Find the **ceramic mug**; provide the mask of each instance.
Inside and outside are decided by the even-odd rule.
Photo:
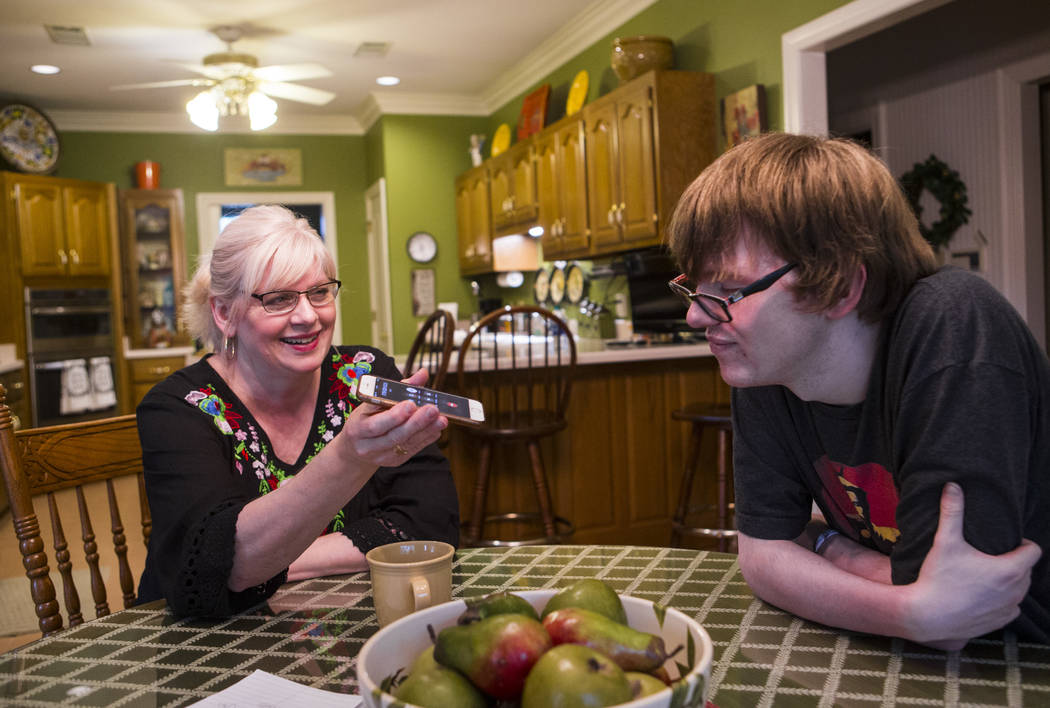
[[[413,612],[451,600],[452,578],[452,561],[455,549],[452,545],[440,541],[417,540],[391,543],[374,548],[365,554],[370,570],[374,604],[378,621],[381,627]]]

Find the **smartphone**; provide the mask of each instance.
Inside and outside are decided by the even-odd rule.
[[[427,405],[435,405],[441,414],[446,416],[450,421],[474,425],[479,425],[485,421],[483,407],[479,401],[419,386],[414,386],[397,381],[366,374],[361,377],[357,392],[360,399],[384,406],[392,406],[401,401],[408,400],[414,401],[418,406]]]

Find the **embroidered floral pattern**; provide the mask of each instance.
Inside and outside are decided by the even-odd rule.
[[[259,480],[258,494],[263,495],[276,489],[293,478],[295,473],[285,469],[273,455],[253,420],[236,412],[231,404],[220,397],[211,383],[199,389],[191,391],[184,397],[186,402],[210,417],[218,430],[233,439],[234,469],[242,476],[249,468]],[[312,449],[304,464],[314,458],[335,436],[358,403],[357,386],[361,375],[371,372],[375,356],[369,352],[358,352],[352,356],[333,350],[330,360],[331,369],[329,395],[323,406],[323,418],[307,440],[307,446]],[[324,533],[341,531],[345,525],[345,513],[340,509]]]

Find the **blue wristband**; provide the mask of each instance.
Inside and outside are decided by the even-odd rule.
[[[826,546],[830,539],[841,533],[834,529],[828,528],[821,533],[815,540],[813,548],[813,552],[820,555],[822,550],[826,549]]]

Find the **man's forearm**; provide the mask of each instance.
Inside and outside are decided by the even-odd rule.
[[[859,544],[842,534],[836,534],[822,544],[819,554],[842,570],[857,576],[885,584],[892,584],[890,560],[888,556]],[[822,520],[816,518],[807,525],[806,530],[794,541],[808,550],[814,550],[814,545],[819,535],[830,527]]]

